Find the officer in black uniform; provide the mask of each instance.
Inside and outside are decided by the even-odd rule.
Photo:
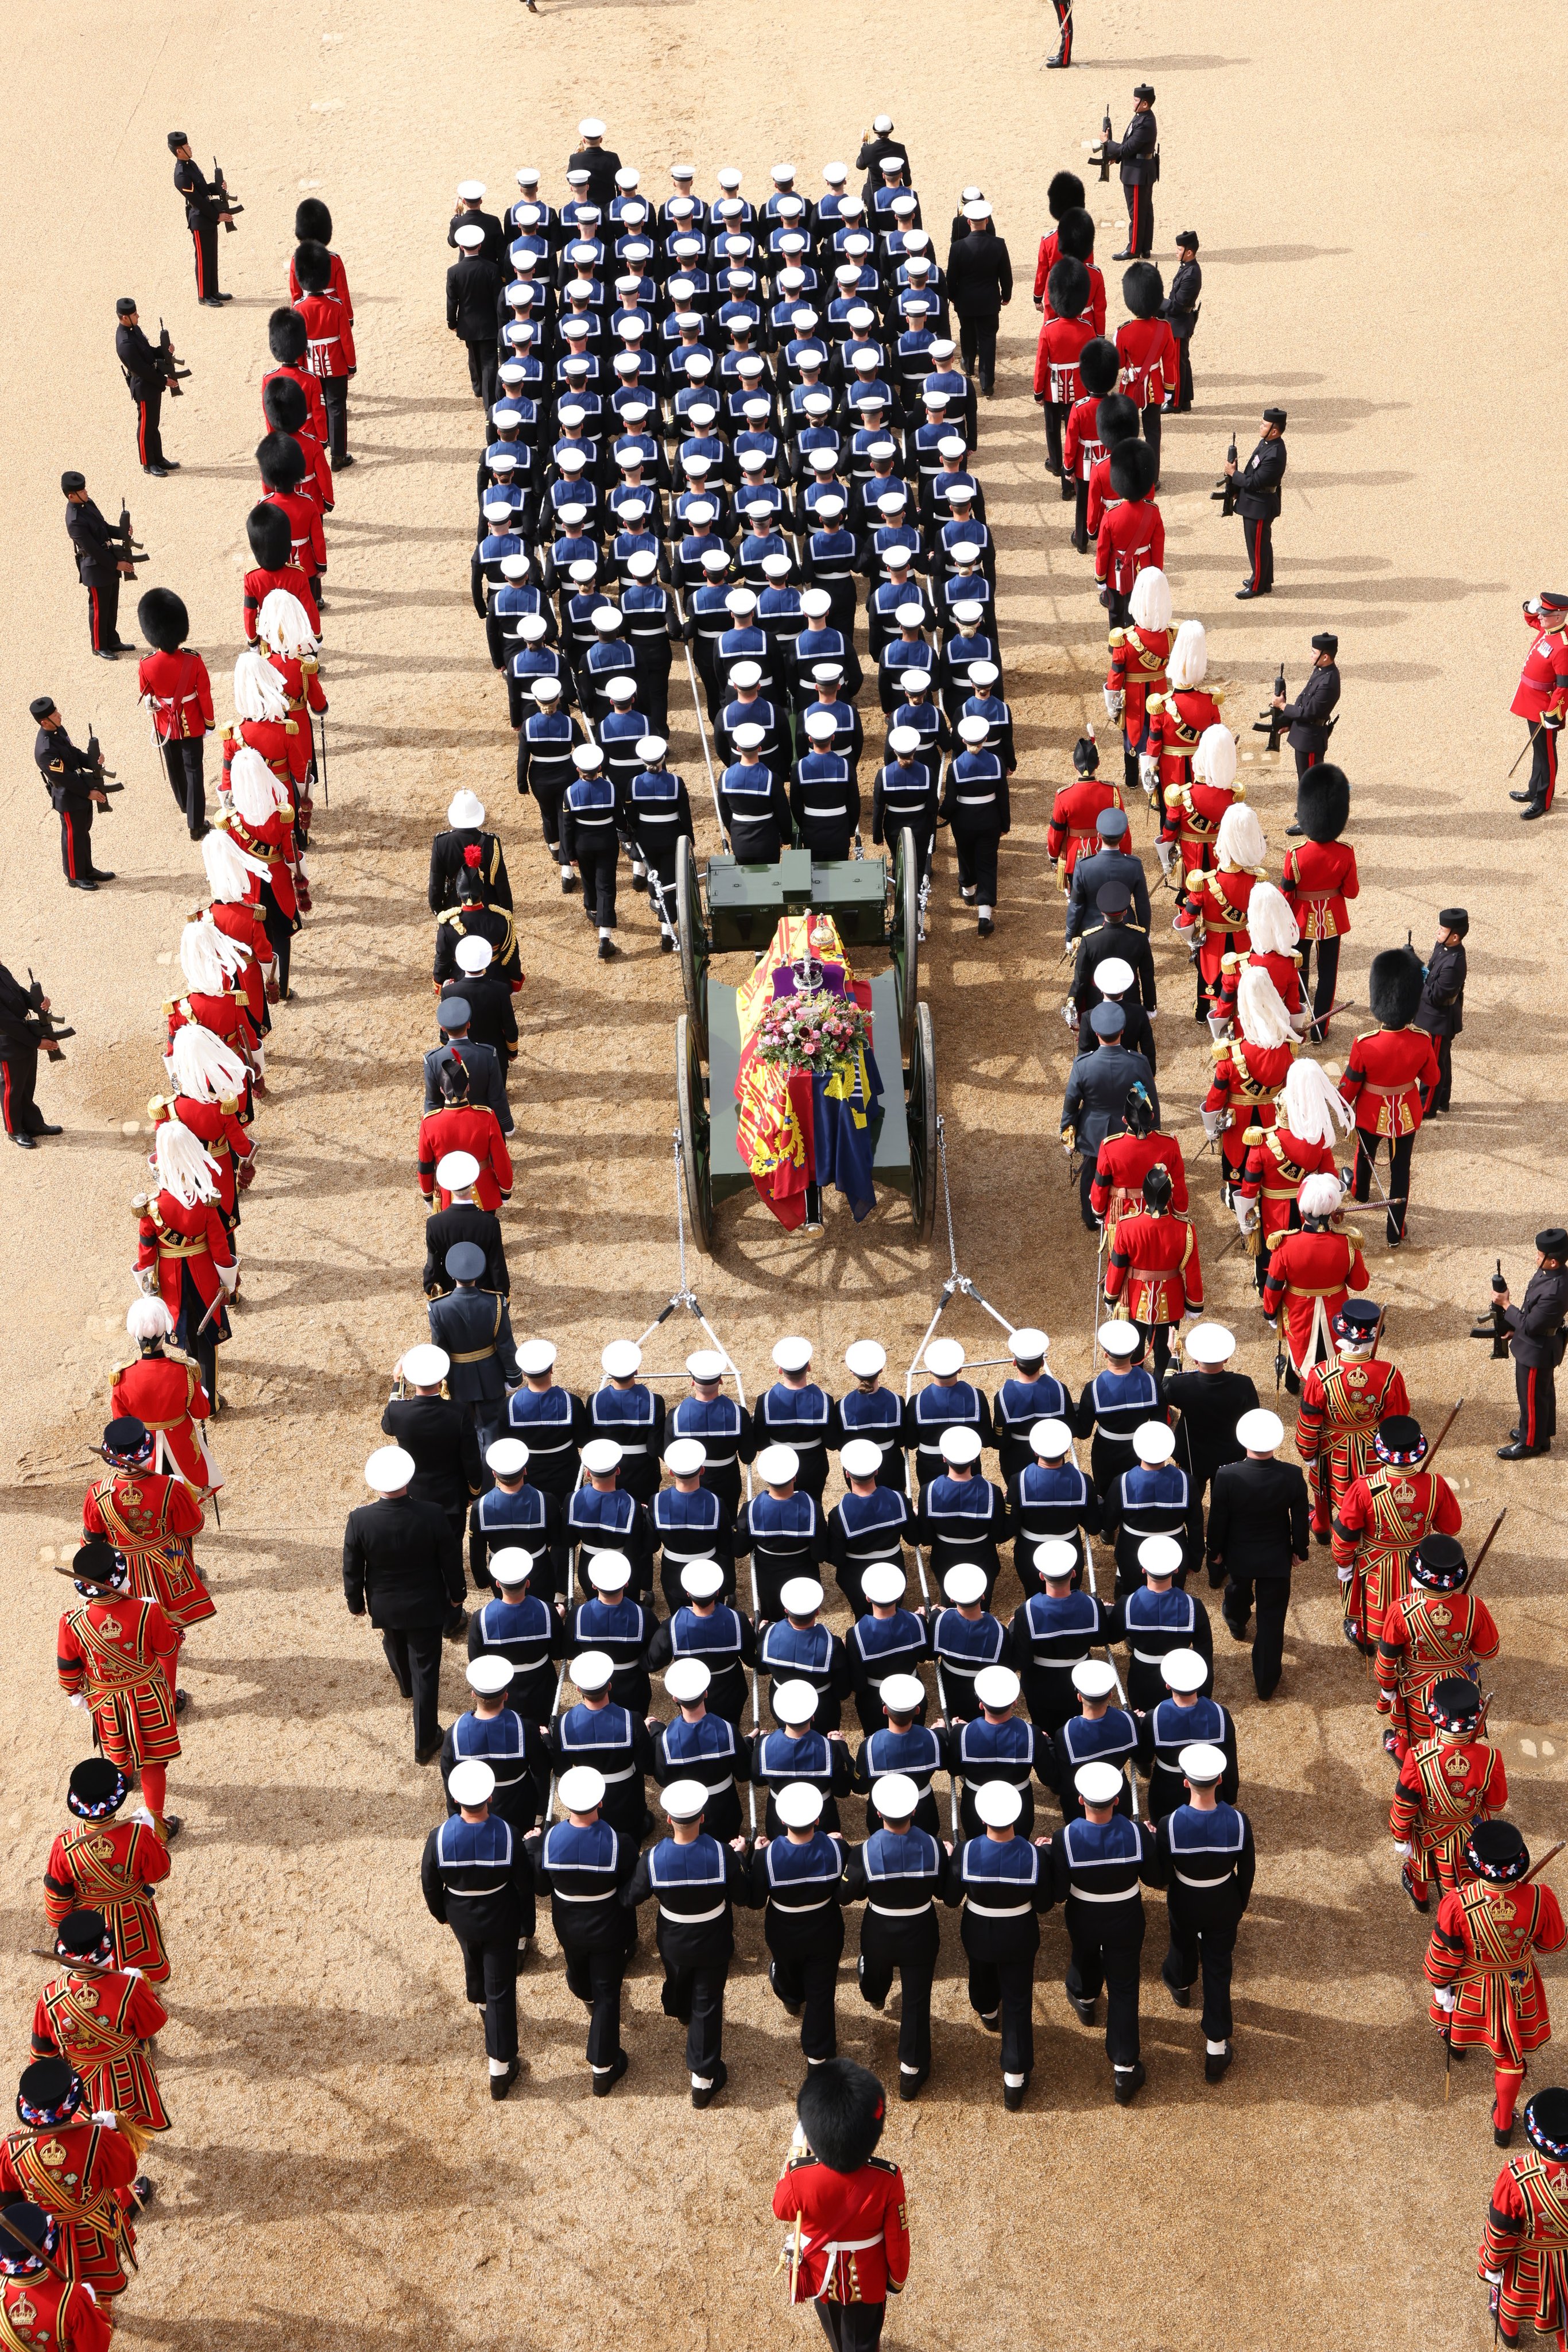
[[[34,1099],[39,1050],[55,1059],[64,1057],[47,1018],[49,1002],[36,981],[25,990],[6,968],[0,964],[0,1108],[6,1133],[21,1149],[36,1149],[36,1137],[60,1134],[60,1127],[46,1123]]]
[[[195,162],[185,132],[167,133],[168,147],[175,158],[174,184],[184,201],[187,223],[193,236],[198,300],[208,307],[218,307],[234,298],[218,290],[217,233],[220,223],[228,221],[230,206],[223,192],[206,180]]]
[[[453,232],[461,256],[446,273],[446,325],[465,345],[473,395],[488,409],[495,400],[498,351],[497,318],[503,281],[500,267],[484,255],[485,231],[477,221],[464,221]]]
[[[1340,698],[1341,683],[1337,664],[1338,636],[1326,631],[1312,637],[1314,662],[1295,701],[1288,703],[1281,693],[1271,696],[1271,709],[1288,729],[1288,740],[1296,757],[1298,782],[1311,768],[1324,760],[1333,726],[1333,716]]]
[[[873,119],[871,132],[862,142],[855,159],[854,169],[864,173],[862,191],[862,203],[870,208],[882,184],[882,166],[885,160],[897,160],[907,173],[910,169],[907,149],[904,143],[893,136],[894,125],[891,116],[879,115]]]
[[[68,470],[60,476],[60,486],[67,501],[66,527],[75,556],[80,583],[88,590],[89,605],[89,639],[94,654],[110,659],[133,648],[119,636],[117,622],[121,579],[135,580],[128,540],[120,531],[110,528],[96,505],[89,497],[84,475]]]
[[[1109,880],[1097,893],[1095,904],[1101,921],[1085,929],[1079,941],[1071,990],[1073,1002],[1081,1014],[1092,1011],[1106,992],[1098,986],[1095,977],[1099,965],[1112,960],[1130,966],[1137,981],[1137,1001],[1148,1014],[1157,1010],[1155,972],[1147,933],[1131,919],[1132,894],[1124,882]],[[1153,1066],[1153,1054],[1146,1055]]]
[[[1123,1132],[1128,1090],[1135,1082],[1143,1084],[1151,1104],[1157,1127],[1161,1116],[1155,1077],[1145,1056],[1125,1049],[1121,1041],[1125,1020],[1121,1005],[1103,1002],[1088,1015],[1094,1044],[1078,1054],[1071,1066],[1063,1099],[1061,1125],[1064,1144],[1081,1151],[1081,1212],[1086,1231],[1099,1231],[1088,1199],[1101,1145],[1108,1135]]]
[[[1134,113],[1120,142],[1104,141],[1102,152],[1105,160],[1118,164],[1129,216],[1128,245],[1113,257],[1119,261],[1145,258],[1151,253],[1153,236],[1153,189],[1159,177],[1158,128],[1153,110],[1156,92],[1145,83],[1134,87]]]
[[[1193,400],[1190,348],[1198,317],[1203,273],[1197,258],[1200,241],[1196,231],[1178,232],[1176,242],[1178,265],[1161,309],[1178,347],[1178,386],[1175,413],[1186,413],[1191,409]]]
[[[109,807],[107,790],[101,778],[102,758],[80,751],[71,742],[52,697],[38,697],[29,706],[29,713],[38,726],[34,755],[60,822],[62,863],[68,887],[94,890],[98,882],[115,878],[111,871],[94,867],[90,837],[94,809]]]
[[[469,1078],[468,1102],[491,1108],[504,1135],[513,1131],[515,1121],[507,1097],[503,1064],[495,1047],[471,1036],[472,1006],[465,992],[459,994],[456,984],[446,983],[437,1010],[444,1042],[423,1055],[423,1112],[428,1115],[443,1107],[442,1072],[455,1060],[463,1063]]]
[[[1535,1235],[1539,1266],[1530,1278],[1521,1306],[1512,1306],[1506,1286],[1495,1296],[1511,1336],[1511,1349],[1514,1363],[1520,1418],[1508,1444],[1498,1450],[1498,1459],[1518,1460],[1550,1452],[1556,1423],[1555,1371],[1564,1349],[1564,1318],[1568,1314],[1568,1230],[1548,1227]],[[1490,1319],[1479,1328],[1490,1333]]]
[[[1439,1083],[1423,1098],[1423,1117],[1449,1110],[1452,1083],[1451,1054],[1453,1039],[1462,1031],[1467,965],[1466,940],[1469,920],[1467,909],[1455,906],[1439,911],[1439,933],[1424,971],[1421,998],[1413,1025],[1433,1036],[1440,1068]]]
[[[160,427],[161,404],[165,383],[172,382],[171,366],[141,330],[135,298],[122,297],[116,301],[116,352],[132,398],[138,408],[138,457],[143,472],[160,478],[179,468],[176,461],[168,459],[162,448]]]
[[[1226,476],[1235,478],[1238,511],[1242,518],[1250,568],[1248,577],[1237,593],[1239,601],[1271,593],[1273,583],[1272,524],[1281,512],[1281,488],[1288,460],[1282,436],[1287,423],[1287,411],[1271,406],[1263,411],[1263,436],[1243,469],[1239,472],[1234,459],[1226,459]]]

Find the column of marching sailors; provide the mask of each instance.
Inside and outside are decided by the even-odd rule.
[[[135,2221],[154,2193],[141,2161],[150,2138],[170,2127],[153,2058],[172,1965],[158,1911],[181,1819],[167,1810],[167,1771],[181,1754],[179,1661],[215,1604],[193,1552],[223,1482],[206,1437],[219,1402],[215,1366],[239,1295],[241,1203],[256,1169],[256,1116],[267,1093],[266,1042],[277,1007],[288,1001],[291,941],[311,903],[303,860],[315,812],[315,715],[326,713],[318,657],[324,517],[333,504],[328,428],[299,310],[283,307],[271,315],[258,502],[246,520],[254,564],[244,579],[232,723],[221,729],[223,772],[214,822],[206,822],[203,750],[214,716],[210,681],[181,597],[159,587],[141,597],[137,620],[150,648],[138,679],[183,816],[200,848],[204,888],[177,943],[181,993],[165,1004],[148,1189],[133,1196],[138,1294],[125,1319],[136,1353],[115,1370],[100,1451],[104,1467],[83,1499],[82,1544],[66,1567],[78,1599],[60,1618],[57,1648],[60,1687],[89,1719],[95,1751],[69,1773],[65,1827],[48,1852],[42,1895],[57,1969],[42,1987],[31,2021],[33,2059],[19,2079],[16,2127],[0,2141],[0,2295],[12,2340],[103,2352],[135,2258]]]

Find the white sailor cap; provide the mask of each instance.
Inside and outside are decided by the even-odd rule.
[[[896,756],[912,756],[920,750],[922,739],[918,730],[905,726],[896,726],[890,730],[887,740],[889,750]]]
[[[772,1695],[773,1711],[778,1720],[784,1725],[798,1725],[811,1722],[819,1704],[819,1694],[811,1683],[800,1677],[779,1682]]]
[[[1168,1535],[1157,1534],[1145,1537],[1138,1543],[1137,1557],[1140,1569],[1146,1577],[1172,1578],[1180,1570],[1183,1560],[1183,1547],[1176,1538]]]
[[[772,1360],[780,1370],[791,1373],[804,1370],[811,1360],[812,1346],[809,1339],[800,1335],[785,1335],[777,1341],[772,1350]]]
[[[464,1759],[455,1765],[448,1777],[447,1790],[452,1801],[461,1807],[475,1809],[488,1802],[497,1786],[496,1774],[490,1766],[477,1758]]]
[[[758,750],[766,740],[766,729],[754,722],[743,722],[732,730],[732,739],[737,748],[743,751]]]
[[[878,1694],[884,1710],[890,1715],[911,1716],[917,1714],[924,1702],[925,1694],[918,1676],[908,1673],[899,1673],[884,1676],[878,1687]]]
[[[939,1339],[932,1340],[925,1348],[923,1360],[925,1370],[941,1380],[949,1380],[962,1369],[966,1360],[966,1353],[962,1344],[954,1339]]]
[[[1040,1458],[1050,1461],[1061,1459],[1071,1451],[1072,1433],[1069,1425],[1059,1418],[1047,1417],[1031,1425],[1029,1436],[1030,1450]]]
[[[692,165],[680,164],[669,166],[669,175],[671,179],[680,183],[691,184],[695,179],[695,169]],[[672,201],[690,203],[690,198],[672,200]]]
[[[1194,1362],[1206,1365],[1224,1362],[1234,1353],[1237,1343],[1233,1333],[1217,1322],[1207,1321],[1197,1325],[1182,1339],[1183,1352]]]
[[[819,708],[808,709],[804,722],[806,733],[816,741],[826,741],[835,735],[837,723],[831,710]]]
[[[862,200],[857,196],[847,196],[840,200],[839,211],[841,218],[852,220],[859,218],[863,215],[865,207]]]
[[[677,1436],[667,1444],[664,1454],[664,1465],[673,1476],[695,1475],[702,1470],[706,1461],[706,1448],[700,1440],[691,1437]]]
[[[956,602],[951,608],[953,617],[965,630],[977,625],[983,616],[984,605],[977,600],[966,599]]]
[[[591,1766],[575,1766],[570,1768],[559,1776],[557,1786],[558,1796],[564,1811],[569,1813],[587,1813],[595,1811],[602,1802],[607,1789],[603,1775]]]
[[[632,191],[639,185],[640,174],[636,169],[629,166],[622,166],[614,175],[617,187],[623,191]]]
[[[615,1441],[605,1438],[594,1438],[582,1447],[581,1457],[583,1468],[593,1475],[608,1475],[617,1470],[622,1458],[622,1450]]]
[[[468,1685],[480,1696],[494,1696],[505,1690],[513,1679],[515,1669],[511,1661],[499,1652],[483,1652],[468,1662],[465,1671]]]
[[[494,1581],[500,1587],[507,1589],[523,1584],[530,1579],[535,1563],[534,1555],[523,1547],[513,1545],[490,1552],[486,1565]]]
[[[528,573],[530,560],[525,553],[508,554],[501,560],[499,568],[504,578],[512,582],[521,582]]]
[[[548,629],[548,623],[543,615],[536,613],[521,615],[517,625],[518,635],[529,644],[537,644],[542,640]]]
[[[514,511],[509,499],[500,498],[487,498],[483,501],[482,511],[486,519],[493,522],[507,520]]]
[[[902,485],[896,485],[878,495],[875,502],[880,511],[890,515],[902,510],[907,502],[907,494]]]
[[[923,404],[938,421],[942,421],[946,407],[949,404],[949,396],[945,391],[923,389],[921,395]],[[934,343],[932,349],[935,354],[936,347]]]
[[[964,206],[964,218],[972,224],[987,220],[990,217],[990,208],[988,204],[981,199]]]
[[[1004,1780],[983,1783],[973,1794],[974,1809],[983,1825],[988,1828],[1009,1827],[1017,1822],[1022,1811],[1022,1795],[1018,1788]]]
[[[674,1660],[664,1677],[664,1687],[670,1697],[680,1705],[692,1705],[703,1698],[711,1685],[711,1670],[698,1659],[685,1657]]]
[[[538,186],[541,174],[536,167],[520,167],[515,174],[517,184],[521,187]]]
[[[534,680],[528,689],[530,696],[536,702],[548,707],[559,698],[562,690],[560,681],[554,677],[540,677]]]
[[[828,592],[820,588],[807,588],[801,593],[800,601],[802,610],[810,619],[821,619],[831,610],[831,598]]]
[[[788,1486],[797,1476],[800,1466],[799,1456],[794,1448],[782,1444],[773,1444],[762,1450],[756,1459],[756,1472],[766,1486]]]
[[[1135,975],[1132,965],[1121,958],[1104,958],[1094,967],[1093,982],[1103,997],[1119,997],[1133,985]]]
[[[790,559],[786,553],[777,552],[766,556],[763,560],[761,568],[765,575],[770,580],[778,582],[786,579],[791,566]]]
[[[617,1550],[604,1549],[592,1555],[587,1565],[588,1580],[597,1591],[618,1592],[625,1590],[631,1580],[632,1570],[630,1561],[624,1554]]]
[[[1161,1676],[1167,1687],[1174,1692],[1185,1694],[1200,1692],[1208,1675],[1208,1664],[1198,1652],[1189,1648],[1181,1648],[1167,1653],[1160,1663]]]
[[[846,181],[848,177],[848,167],[841,162],[832,161],[822,166],[821,178],[831,188]]]
[[[1227,1760],[1222,1748],[1209,1742],[1195,1742],[1180,1749],[1177,1761],[1184,1777],[1193,1786],[1213,1786],[1223,1778],[1227,1766]]]
[[[591,174],[582,167],[567,171],[565,175],[568,184],[575,189],[590,185]]]
[[[1072,1667],[1071,1678],[1074,1688],[1081,1697],[1092,1701],[1097,1701],[1110,1696],[1116,1685],[1115,1672],[1108,1662],[1089,1657]]]
[[[807,1575],[787,1580],[780,1587],[779,1599],[786,1614],[791,1617],[810,1617],[821,1607],[824,1597],[823,1588],[817,1579]]]
[[[1078,1556],[1074,1544],[1063,1538],[1052,1538],[1044,1540],[1035,1547],[1031,1559],[1036,1571],[1043,1580],[1070,1580],[1078,1567]]]
[[[963,1424],[943,1430],[939,1439],[939,1450],[945,1462],[950,1465],[962,1465],[972,1464],[978,1460],[982,1448],[978,1432]]]
[[[601,1353],[601,1369],[612,1379],[630,1378],[639,1370],[643,1359],[640,1346],[629,1340],[617,1340],[608,1344]]]
[[[608,681],[604,689],[608,699],[613,703],[629,705],[635,696],[636,688],[634,680],[628,677],[617,676]]]
[[[1096,1335],[1097,1343],[1103,1352],[1113,1357],[1130,1358],[1137,1352],[1142,1344],[1141,1336],[1135,1325],[1129,1320],[1107,1320],[1099,1327]]]
[[[895,215],[902,219],[907,219],[917,208],[918,201],[913,192],[906,192],[895,197],[891,208]],[[885,163],[883,168],[886,171],[889,167]]]
[[[656,734],[649,733],[638,739],[635,749],[637,755],[650,765],[666,757],[668,747],[666,739]]]
[[[602,121],[592,117],[583,119],[578,126],[579,135],[586,140],[602,139],[605,134],[606,126]]]
[[[657,555],[652,551],[643,550],[634,551],[627,560],[627,570],[634,579],[641,581],[650,578],[657,567]]]
[[[968,677],[970,684],[977,689],[987,688],[996,684],[999,677],[999,670],[994,662],[981,659],[968,664]]]
[[[778,1791],[774,1801],[778,1817],[787,1829],[802,1830],[814,1826],[824,1809],[821,1790],[808,1780],[786,1782]]]
[[[732,666],[730,676],[732,684],[743,688],[756,687],[761,683],[762,672],[759,664],[750,660],[744,660]]]
[[[872,1802],[883,1822],[904,1822],[912,1819],[920,1801],[919,1791],[915,1781],[906,1775],[899,1773],[889,1773],[880,1776],[873,1785],[871,1792]]]
[[[742,172],[737,167],[727,166],[719,170],[716,175],[717,184],[731,194],[742,184]]]
[[[1272,1452],[1282,1442],[1284,1432],[1281,1418],[1270,1409],[1260,1407],[1242,1413],[1236,1425],[1236,1439],[1245,1449],[1260,1453]]]
[[[918,629],[923,627],[925,620],[925,607],[918,603],[911,602],[895,607],[894,618],[905,629]],[[894,569],[908,562],[907,550],[890,551],[888,561]]]
[[[906,698],[915,698],[931,690],[931,677],[928,669],[912,667],[901,671],[898,681],[900,689]]]
[[[685,1369],[693,1380],[702,1384],[718,1381],[723,1379],[727,1366],[727,1360],[719,1350],[703,1349],[695,1351],[685,1359]]]
[[[523,1341],[517,1349],[518,1367],[526,1376],[539,1377],[550,1370],[558,1358],[558,1349],[555,1344],[544,1339],[536,1339]]]
[[[986,1591],[987,1580],[984,1569],[977,1563],[960,1561],[949,1570],[943,1580],[942,1588],[946,1600],[955,1606],[968,1606],[982,1601]]]
[[[456,195],[461,202],[482,202],[486,193],[486,184],[471,179],[457,184]]]
[[[691,1560],[682,1569],[680,1579],[681,1588],[690,1600],[700,1601],[715,1599],[723,1589],[724,1574],[719,1564],[711,1559]]]
[[[950,338],[935,339],[930,347],[932,357],[945,360],[952,356],[956,347]]]
[[[571,754],[574,764],[580,773],[589,774],[596,772],[603,765],[603,754],[599,746],[591,743],[585,743],[574,747]]]
[[[961,739],[966,744],[977,747],[986,743],[989,735],[989,723],[977,713],[959,719],[957,730]]]
[[[974,1685],[976,1696],[982,1706],[1000,1712],[1016,1704],[1021,1689],[1019,1678],[1013,1670],[1004,1665],[997,1664],[981,1669],[976,1675]]]
[[[415,1386],[421,1388],[437,1385],[447,1378],[451,1360],[447,1352],[432,1343],[420,1343],[405,1351],[401,1360],[402,1377]]]
[[[699,1780],[684,1780],[672,1782],[663,1790],[660,1800],[662,1810],[671,1822],[683,1822],[697,1819],[704,1811],[708,1801],[708,1790]]]
[[[743,470],[753,472],[760,470],[767,463],[766,453],[760,450],[751,449],[740,453],[738,462]],[[763,402],[762,406],[766,408],[767,404]],[[765,508],[764,511],[771,511]]]
[[[1141,1424],[1133,1432],[1132,1442],[1133,1450],[1138,1461],[1147,1466],[1155,1466],[1171,1460],[1175,1450],[1175,1433],[1163,1423],[1150,1421]]]
[[[858,1379],[866,1379],[881,1373],[885,1367],[887,1360],[885,1349],[874,1339],[863,1339],[852,1342],[845,1351],[844,1361],[848,1370]]]
[[[979,563],[984,551],[978,544],[968,541],[960,541],[953,545],[949,551],[953,562],[959,566],[970,566]]]
[[[1085,1805],[1103,1806],[1118,1804],[1124,1783],[1123,1772],[1113,1764],[1103,1761],[1092,1761],[1079,1768],[1074,1775],[1074,1786],[1080,1798]]]
[[[477,1159],[466,1152],[454,1151],[444,1155],[437,1164],[435,1173],[437,1185],[443,1192],[455,1192],[470,1189],[477,1180],[480,1171]]]
[[[519,1440],[508,1436],[495,1440],[486,1450],[485,1463],[498,1478],[515,1476],[525,1470],[529,1457],[528,1447]]]
[[[728,592],[726,600],[727,609],[736,614],[747,614],[755,610],[757,602],[755,593],[742,585],[738,585]]]
[[[904,1599],[907,1587],[907,1579],[903,1570],[891,1561],[873,1562],[862,1574],[862,1587],[865,1599],[873,1605],[894,1606]],[[864,1441],[858,1441],[870,1454],[876,1454],[879,1449]],[[856,1473],[862,1476],[874,1475],[873,1470]]]

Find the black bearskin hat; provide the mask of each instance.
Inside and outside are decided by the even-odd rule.
[[[885,2115],[885,2094],[882,2082],[869,2070],[849,2060],[832,2059],[810,2069],[797,2098],[797,2116],[818,2160],[838,2173],[856,2171],[871,2158],[882,2136]]]

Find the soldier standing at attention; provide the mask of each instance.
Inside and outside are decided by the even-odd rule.
[[[1263,435],[1244,468],[1239,472],[1234,460],[1227,458],[1225,472],[1236,479],[1237,509],[1242,519],[1250,572],[1237,593],[1239,601],[1270,593],[1273,586],[1272,522],[1279,518],[1287,456],[1283,441],[1288,412],[1272,406],[1263,411]]]
[[[234,298],[218,290],[217,234],[219,224],[229,220],[228,198],[216,184],[208,182],[194,161],[187,136],[183,131],[167,133],[167,144],[175,160],[174,184],[184,201],[187,223],[193,237],[198,301],[208,307],[219,307]]]
[[[1134,88],[1134,113],[1120,142],[1104,141],[1101,152],[1104,161],[1118,163],[1129,217],[1127,246],[1113,258],[1132,261],[1148,257],[1153,247],[1153,189],[1159,177],[1158,128],[1153,109],[1156,93],[1151,86],[1144,83]]]

